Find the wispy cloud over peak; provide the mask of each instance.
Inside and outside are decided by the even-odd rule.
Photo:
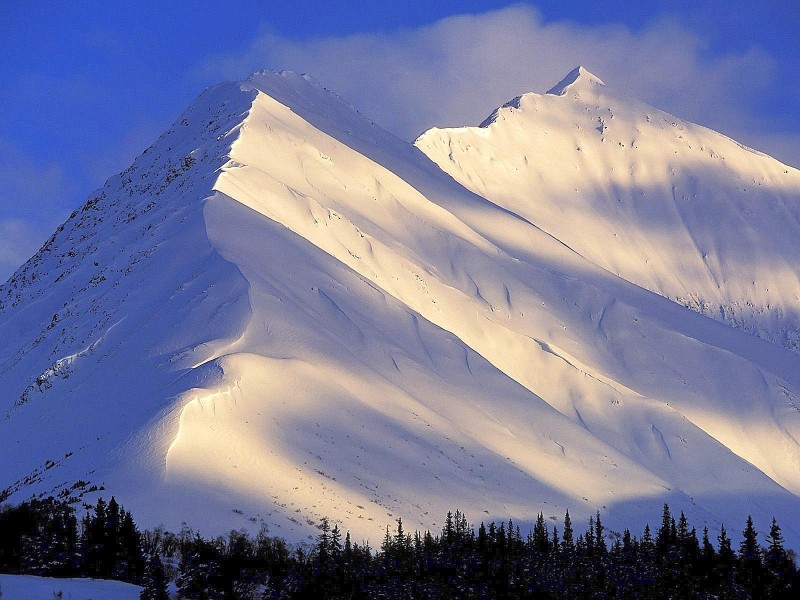
[[[267,67],[307,72],[349,99],[352,103],[383,126],[409,140],[431,126],[475,125],[495,108],[514,96],[530,91],[545,92],[579,63],[616,89],[668,111],[735,136],[748,136],[758,118],[751,109],[752,97],[775,82],[775,61],[764,51],[754,47],[738,53],[711,54],[702,35],[673,18],[660,18],[638,31],[622,25],[584,25],[566,21],[547,22],[536,8],[522,4],[483,14],[453,16],[425,26],[386,33],[361,34],[296,41],[268,31],[252,42],[244,52],[216,56],[199,68],[204,78],[242,78],[251,71]],[[768,144],[768,137],[762,133],[756,141]],[[787,148],[785,140],[775,148]]]

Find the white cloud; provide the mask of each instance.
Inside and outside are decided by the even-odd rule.
[[[9,216],[8,213],[36,220],[52,220],[52,213],[64,214],[64,197],[75,187],[59,164],[41,164],[10,143],[0,140],[0,218]]]
[[[527,5],[517,5],[485,14],[450,17],[424,27],[393,32],[322,38],[310,41],[293,41],[270,32],[260,36],[243,53],[217,56],[200,69],[205,77],[236,79],[262,68],[289,69],[308,73],[349,100],[379,124],[409,140],[431,126],[454,126],[478,123],[496,107],[522,92],[547,90],[578,64],[584,65],[611,86],[675,114],[722,131],[734,137],[741,135],[745,143],[769,144],[769,136],[751,133],[761,125],[750,103],[755,94],[774,81],[775,63],[765,52],[755,48],[742,53],[711,56],[702,37],[676,20],[658,19],[639,32],[623,26],[586,26],[570,22],[545,22],[537,10]]]
[[[26,221],[19,219],[0,220],[0,283],[5,282],[13,273],[19,267],[36,252],[43,241],[46,234],[34,228]]]
[[[18,148],[0,139],[0,282],[4,282],[23,262],[32,256],[73,207],[69,207],[71,195],[75,188],[75,184],[58,164],[40,164]]]

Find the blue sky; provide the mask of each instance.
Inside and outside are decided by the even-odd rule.
[[[360,0],[303,2],[296,0],[195,2],[33,2],[0,0],[0,22],[4,23],[0,59],[0,279],[4,279],[37,249],[59,223],[110,175],[125,168],[207,86],[226,79],[238,79],[259,68],[290,69],[309,73],[382,125],[409,140],[428,127],[475,124],[505,100],[525,91],[544,91],[580,63],[614,87],[682,117],[707,125],[800,168],[800,8],[791,0],[683,2],[559,1],[522,2],[453,0],[404,3]]]

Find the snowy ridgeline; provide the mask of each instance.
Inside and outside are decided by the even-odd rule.
[[[715,132],[680,119],[610,90],[597,78],[580,67],[546,94],[524,94],[493,113],[480,127],[433,129],[419,137],[415,144],[450,175],[471,190],[531,221],[595,264],[630,281],[706,315],[790,349],[800,352],[800,245],[800,172]]]
[[[129,169],[107,181],[0,290],[0,494],[17,502],[36,492],[92,502],[99,492],[123,498],[147,526],[180,527],[181,520],[214,533],[268,525],[272,534],[294,541],[313,539],[326,515],[361,540],[380,540],[387,522],[401,516],[410,528],[440,530],[441,516],[455,505],[467,513],[531,524],[540,511],[553,523],[568,509],[581,521],[601,510],[610,530],[641,526],[667,502],[713,533],[752,514],[759,531],[767,531],[773,515],[782,516],[787,543],[800,549],[800,354],[789,351],[800,312],[796,265],[800,263],[799,172],[714,133],[608,91],[597,79],[580,70],[549,94],[523,96],[499,110],[482,127],[429,131],[412,145],[389,134],[305,76],[267,73],[207,90]],[[670,301],[672,297],[719,320],[736,319],[736,329]]]

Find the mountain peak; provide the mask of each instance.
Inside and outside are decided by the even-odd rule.
[[[66,494],[88,504],[100,490],[124,499],[146,526],[192,523],[214,534],[263,525],[293,543],[318,535],[317,524],[327,515],[358,539],[380,539],[387,515],[433,531],[454,498],[468,499],[460,510],[500,520],[515,505],[514,520],[529,528],[543,511],[587,519],[602,508],[608,529],[643,524],[668,503],[712,528],[751,512],[759,528],[781,513],[787,546],[800,548],[800,412],[800,355],[749,335],[752,330],[795,345],[800,341],[797,264],[800,259],[799,211],[786,200],[800,191],[800,175],[744,151],[731,141],[620,97],[600,98],[598,80],[579,68],[561,84],[565,97],[525,94],[497,111],[497,127],[430,131],[416,148],[374,125],[339,97],[300,73],[265,72],[207,89],[130,168],[107,180],[0,292],[0,500]]]
[[[398,141],[361,113],[343,97],[329,89],[309,75],[290,71],[277,71],[265,70],[256,72],[240,83],[242,89],[247,91],[256,90],[288,108],[319,130],[348,144],[364,142],[371,146],[381,143],[394,145]]]
[[[559,83],[548,91],[547,94],[556,95],[564,95],[568,89],[578,86],[581,88],[589,88],[590,86],[605,85],[601,79],[590,72],[584,66],[578,66],[567,74]]]
[[[251,74],[242,84],[244,89],[256,89],[268,95],[279,102],[294,109],[307,109],[312,111],[329,112],[331,105],[336,106],[337,110],[344,110],[358,112],[345,99],[326,88],[307,74],[290,71],[282,71],[262,70]]]

